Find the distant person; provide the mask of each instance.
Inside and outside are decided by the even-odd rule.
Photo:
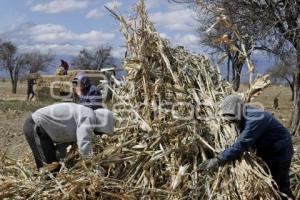
[[[81,105],[73,103],[60,103],[48,106],[47,106],[36,111],[26,120],[23,127],[23,131],[27,141],[32,151],[36,164],[37,169],[43,168],[45,164],[50,164],[54,162],[58,162],[58,158],[56,157],[57,145],[68,144],[77,144],[81,156],[85,159],[89,159],[93,157],[92,142],[92,138],[93,132],[95,135],[108,134],[112,134],[114,129],[114,120],[112,112],[106,109],[101,109],[93,110]],[[60,166],[59,166],[51,172],[59,171]]]
[[[274,97],[273,102],[273,107],[276,111],[279,107],[279,97],[281,93],[281,91]]]
[[[83,73],[79,73],[73,80],[73,84],[75,89],[75,93],[79,98],[79,103],[90,108],[94,110],[100,108],[102,108],[102,95],[99,89],[94,85],[92,85],[90,79]]]
[[[33,88],[36,83],[36,80],[34,79],[28,79],[27,82],[27,100],[31,100],[30,101],[34,98],[35,95],[34,90]]]
[[[61,67],[64,69],[63,74],[63,75],[67,75],[68,74],[69,66],[67,62],[61,59]]]
[[[273,107],[276,111],[278,109],[279,105],[279,101],[278,97],[275,97],[273,101]]]

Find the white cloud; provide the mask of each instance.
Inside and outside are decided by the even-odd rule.
[[[101,19],[104,15],[103,10],[101,9],[96,8],[91,10],[87,13],[86,17],[90,19],[94,19],[97,20]]]
[[[115,9],[119,8],[124,4],[121,2],[116,0],[112,0],[104,4],[103,8],[95,8],[89,11],[86,16],[87,18],[92,19],[98,20],[102,18],[104,15],[105,10],[104,7],[105,6],[111,9]]]
[[[107,7],[111,9],[121,8],[120,7],[124,4],[121,2],[116,0],[112,0],[108,2],[104,5]]]
[[[199,43],[200,39],[197,35],[191,34],[181,35],[183,34],[176,34],[171,40],[173,45],[180,46],[184,46],[189,49],[199,48]]]
[[[196,22],[195,17],[193,10],[187,8],[181,9],[183,8],[179,9],[170,10],[166,12],[158,12],[151,14],[150,15],[150,19],[156,24],[166,29],[177,31],[190,31],[195,29]]]
[[[83,33],[75,33],[72,31],[61,25],[49,24],[40,24],[32,27],[27,31],[29,35],[34,41],[38,42],[51,43],[55,43],[62,44],[68,42],[82,42],[88,44],[95,45],[105,41],[106,43],[111,40],[115,37],[115,34],[111,33],[107,33],[100,31],[93,30],[89,32]]]
[[[25,0],[25,5],[27,6],[31,6],[33,4],[33,0]]]
[[[124,58],[126,49],[125,47],[120,47],[116,48],[113,48],[111,54],[113,57],[118,58]]]
[[[104,33],[106,32],[91,30],[93,31],[91,31],[87,33],[80,34],[75,38],[78,38],[78,40],[85,41],[91,44],[101,43],[100,42],[106,43],[111,40],[115,38],[115,34],[111,33]]]
[[[165,33],[159,33],[160,37],[164,38],[165,39],[169,39],[169,36]]]
[[[18,47],[24,51],[37,50],[45,52],[51,51],[55,54],[60,54],[73,55],[77,53],[84,48],[89,48],[96,47],[100,45],[104,45],[110,43],[115,37],[115,33],[104,32],[99,30],[93,30],[86,32],[81,33],[77,33],[61,25],[51,24],[34,24],[28,23],[22,25],[15,29],[5,33],[1,34],[0,33],[0,37],[6,40],[10,40],[19,46]]]
[[[146,2],[146,9],[151,9],[159,7],[162,2],[160,1],[162,0],[146,0],[145,4]]]
[[[39,43],[41,44],[29,45],[20,45],[18,46],[21,52],[28,52],[37,51],[43,53],[50,53],[56,55],[76,55],[84,48],[88,49],[92,49],[94,47],[82,46],[84,45],[65,44],[49,44]]]
[[[31,9],[32,11],[50,13],[58,13],[63,12],[76,10],[84,8],[86,8],[92,0],[53,0],[49,2],[42,4],[38,4],[31,7]]]

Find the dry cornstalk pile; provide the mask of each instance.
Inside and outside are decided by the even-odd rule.
[[[229,144],[235,140],[237,134],[234,128],[224,123],[216,116],[217,110],[217,103],[227,94],[231,93],[226,84],[221,81],[218,70],[210,64],[209,60],[203,56],[189,54],[182,48],[171,48],[167,41],[163,40],[155,30],[146,13],[143,1],[136,6],[136,18],[127,22],[123,17],[115,12],[111,11],[114,16],[119,21],[128,44],[128,56],[125,60],[124,66],[128,73],[126,84],[119,91],[115,91],[116,102],[113,108],[117,118],[117,129],[113,137],[104,136],[100,139],[96,139],[95,154],[91,164],[76,158],[72,165],[64,165],[59,173],[49,181],[43,179],[41,174],[35,172],[29,159],[21,162],[11,160],[3,155],[0,159],[0,198],[31,199],[141,199],[252,199],[276,199],[278,194],[272,184],[272,180],[262,167],[263,163],[252,154],[247,152],[241,159],[218,170],[216,174],[208,174],[199,170],[201,162],[221,151]],[[259,80],[257,86],[266,87],[265,81]],[[249,94],[244,97],[250,99]]]
[[[295,199],[300,199],[300,155],[298,151],[294,156],[293,161],[291,165],[291,182],[292,190],[294,191]]]

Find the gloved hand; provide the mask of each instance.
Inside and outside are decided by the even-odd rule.
[[[201,170],[204,171],[208,172],[212,172],[216,171],[221,164],[221,162],[219,158],[217,157],[215,158],[209,159],[203,162],[200,167]]]

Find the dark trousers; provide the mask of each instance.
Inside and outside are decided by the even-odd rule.
[[[23,129],[24,134],[29,145],[31,149],[36,163],[37,169],[43,168],[44,164],[49,164],[53,162],[57,162],[58,160],[56,156],[56,152],[54,144],[50,137],[47,134],[42,128],[36,125],[31,116],[27,118],[24,124]]]
[[[27,98],[28,100],[32,100],[35,95],[34,90],[32,89],[28,89],[27,92]],[[31,96],[31,97],[30,98],[30,96]]]
[[[274,180],[277,184],[279,188],[279,191],[285,194],[289,197],[293,199],[294,199],[292,192],[290,188],[289,169],[291,164],[291,160],[283,162],[266,161],[267,164],[270,170],[272,176]],[[282,196],[282,199],[287,199],[287,198]]]

